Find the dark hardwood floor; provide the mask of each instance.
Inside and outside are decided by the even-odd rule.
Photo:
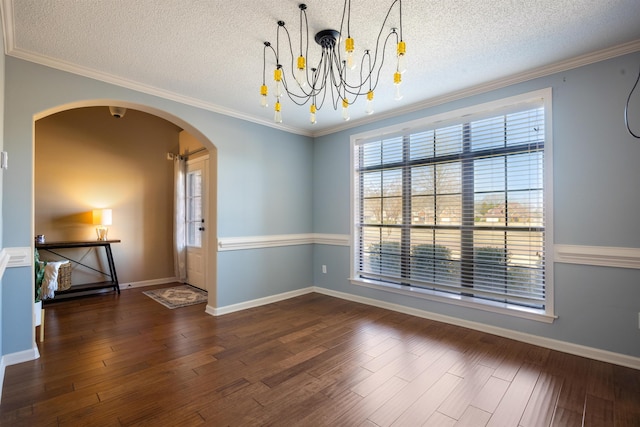
[[[188,426],[192,425],[231,426],[523,426],[640,426],[640,371],[574,356],[467,329],[342,300],[315,293],[215,318],[204,313],[204,304],[170,310],[142,294],[142,289],[131,289],[118,296],[112,294],[54,303],[46,307],[46,341],[38,344],[42,356],[37,360],[7,367],[0,411],[1,426]]]

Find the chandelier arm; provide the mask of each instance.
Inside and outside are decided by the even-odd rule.
[[[316,82],[314,82],[314,88],[317,93],[326,92],[328,75],[331,67],[326,64],[330,63],[330,58],[327,58],[327,55],[329,55],[325,49],[323,49],[320,63],[318,64]],[[319,88],[315,86],[317,84],[317,80],[319,80],[320,84]]]
[[[348,0],[347,21],[347,36],[350,37],[350,18],[351,6],[351,2],[352,1]]]
[[[398,35],[393,30],[386,38],[385,40],[384,47],[382,51],[382,55],[381,62],[376,75],[375,82],[372,90],[376,91],[375,90],[380,80],[380,75],[383,68],[385,56],[386,48],[389,38],[394,34]]]
[[[276,54],[276,64],[277,66],[281,65],[280,62],[279,50],[280,38],[280,29],[284,24],[284,22],[280,21],[279,20],[276,35],[276,46],[275,50]],[[282,25],[279,24],[282,23]]]
[[[263,86],[266,85],[266,61],[267,47],[271,46],[270,45],[269,42],[264,42],[263,53],[263,77],[262,84]]]
[[[384,20],[377,38],[375,56],[372,66],[370,55],[368,52],[364,55],[369,57],[369,70],[366,78],[363,78],[362,72],[364,63],[364,56],[362,61],[360,75],[360,85],[352,85],[347,82],[346,79],[341,77],[341,82],[344,86],[345,95],[347,93],[355,96],[351,103],[355,103],[358,97],[365,93],[360,91],[367,81],[369,81],[369,90],[375,90],[380,80],[380,75],[384,65],[385,56],[388,43],[391,36],[395,34],[397,39],[398,34],[394,28],[385,39],[381,52],[380,65],[376,68],[381,37],[384,26],[387,21],[395,3],[399,2],[399,0],[395,0],[390,7]],[[373,83],[373,77],[375,74],[375,83]],[[375,72],[377,68],[377,73]]]
[[[302,95],[296,93],[289,90],[286,81],[285,73],[284,72],[282,78],[282,82],[284,89],[284,91],[288,98],[295,104],[299,106],[305,105],[311,98],[311,96],[305,93]]]
[[[290,100],[296,104],[300,106],[305,105],[311,98],[311,94],[307,94],[304,90],[302,95],[289,90],[288,85],[286,79],[286,73],[282,73],[282,84],[285,92]],[[297,99],[300,99],[304,101],[298,101]]]
[[[309,31],[308,20],[306,12],[306,9],[304,9],[303,12],[305,22],[306,36],[307,34],[306,41],[306,47],[305,56],[308,64],[309,62]],[[312,86],[308,83],[310,83],[309,76],[309,67],[307,66],[305,70],[305,77],[309,86]],[[302,27],[301,30],[302,32]]]
[[[295,80],[295,76],[294,72],[295,68],[294,63],[294,56],[292,44],[290,34],[284,23],[278,27],[284,30],[286,34],[289,47],[290,56],[291,60],[291,68],[290,70],[293,77]]]
[[[369,83],[369,90],[371,89],[372,74],[374,70],[371,67],[371,62],[369,50],[366,50],[361,62],[360,71],[359,75],[360,81],[358,85],[352,85],[348,83],[346,77],[344,80],[344,86],[350,89],[348,92],[355,95],[362,95],[369,91],[362,92],[362,89],[368,81]],[[364,62],[367,57],[369,58],[369,69],[365,77],[363,77],[364,69]]]
[[[321,59],[314,73],[313,90],[315,91],[314,95],[317,96],[321,95],[321,100],[319,104],[316,101],[316,110],[319,111],[322,107],[326,99],[326,78],[327,78],[325,70],[326,69],[325,53],[323,49]],[[319,87],[315,87],[319,80],[322,86]]]
[[[302,16],[305,12],[305,10],[301,5],[300,7],[300,20],[299,18],[300,24],[299,26],[300,30],[300,55],[302,55],[302,53],[303,49],[302,48],[303,44],[303,40],[302,33],[303,35],[302,28]]]
[[[288,85],[286,82],[286,73],[283,73],[283,86],[290,99],[295,103],[299,105],[303,105],[307,103],[313,94],[312,90],[308,93],[302,88],[298,86],[303,95],[301,95],[290,90]],[[291,74],[295,81],[295,76],[294,72],[295,68],[294,63],[294,56],[292,44],[290,34],[283,21],[279,21],[279,25],[278,29],[282,28],[285,32],[287,36],[288,43],[291,60]],[[293,97],[302,99],[306,98],[303,103],[299,103],[294,100]]]
[[[401,42],[403,40],[402,23],[402,0],[398,0],[399,4],[399,30],[400,38]]]
[[[316,100],[316,110],[319,111],[320,111],[325,102],[326,98],[326,92],[324,92],[321,98],[320,104],[319,102],[318,104]]]
[[[368,80],[369,84],[369,90],[372,90],[372,74],[373,70],[371,67],[371,58],[370,51],[366,50],[361,60],[360,73],[361,82],[366,83]],[[364,69],[365,62],[365,59],[368,59],[368,73],[366,79],[365,78],[363,82],[362,74]]]
[[[310,97],[317,97],[321,93],[325,91],[326,83],[326,78],[323,74],[324,65],[326,61],[325,60],[325,54],[323,49],[320,61],[317,66],[317,68],[313,68],[312,81],[310,85]],[[319,109],[317,105],[317,111]],[[319,78],[322,76],[324,78]],[[317,84],[320,83],[320,86]]]
[[[375,70],[378,57],[379,47],[381,37],[384,30],[385,25],[389,18],[391,12],[396,3],[397,3],[401,0],[394,0],[394,1],[389,8],[382,24],[376,40],[376,45],[374,59],[373,63],[373,67]],[[392,33],[395,32],[393,28]],[[385,47],[386,45],[386,40],[385,42]],[[382,67],[382,64],[379,66]],[[384,55],[384,50],[383,53]]]
[[[340,99],[346,98],[346,91],[344,96],[340,95],[340,89],[346,90],[346,68],[345,61],[338,62],[336,54],[334,48],[332,51],[334,60],[333,61],[335,64],[338,71],[338,75],[336,78],[335,73],[331,73],[332,81],[333,85],[336,89],[337,94]]]
[[[266,49],[266,48],[270,48],[274,55],[275,61],[277,65],[279,62],[278,55],[276,51],[273,47],[269,42],[265,42],[265,51]],[[265,60],[266,62],[266,59]]]
[[[343,97],[347,98],[347,94],[353,95],[353,99],[348,101],[350,105],[355,103],[359,97],[363,94],[361,91],[362,87],[364,84],[362,77],[362,74],[360,74],[360,85],[351,85],[347,82],[346,75],[346,71],[347,69],[346,64],[343,64],[343,69],[345,73],[344,79],[342,79],[343,89],[345,96]]]
[[[343,29],[345,25],[345,16],[347,16],[347,37],[350,37],[350,24],[349,26],[350,18],[350,0],[344,0],[342,16],[340,25],[339,29],[338,38],[343,34]],[[342,61],[341,52],[339,48],[337,55],[339,61]],[[339,44],[339,40],[336,38],[336,44]]]
[[[371,64],[369,51],[367,50],[363,56],[363,57],[360,69],[360,83],[355,85],[349,84],[346,78],[346,73],[344,78],[341,79],[344,86],[349,89],[348,93],[355,95],[362,95],[367,92],[361,92],[363,86],[372,78],[372,74],[373,70],[369,69],[367,77],[363,77],[364,61],[365,57],[369,56],[369,63]],[[346,67],[342,68],[346,71]]]
[[[339,92],[341,84],[336,84],[336,80],[331,64],[336,61],[335,53],[332,48],[332,50],[328,50],[329,59],[325,63],[325,83],[329,78],[330,84],[329,91],[331,95],[332,104],[335,111],[338,109],[338,104],[342,99]],[[325,91],[327,90],[325,87]]]
[[[319,103],[316,107],[316,109],[319,111],[325,103],[327,92],[326,90],[322,90],[322,92],[318,92],[318,94],[322,94],[320,105]]]

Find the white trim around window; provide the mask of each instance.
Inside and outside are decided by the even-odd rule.
[[[351,284],[550,323],[555,319],[553,299],[553,178],[551,88],[532,92],[351,136]],[[481,169],[468,176],[467,167],[481,168],[488,155],[504,160],[504,174],[513,174],[513,162],[522,158],[521,153],[543,153],[531,164],[518,163],[517,168],[539,167],[541,178],[530,179],[523,196],[535,201],[514,218],[515,204],[514,178],[502,177],[504,198],[501,206],[497,201],[493,212],[478,214],[478,200],[487,200],[484,192],[496,192],[483,182],[494,178]],[[504,233],[504,260],[494,260],[502,246],[494,240],[477,240],[485,230]],[[463,165],[452,170],[444,181],[438,178],[438,168],[448,168],[457,162]],[[437,190],[452,179],[459,179],[459,186]],[[504,127],[504,145],[495,145],[503,135],[490,129]],[[529,265],[527,259],[539,253],[539,263]],[[537,118],[526,119],[541,110],[543,121]],[[448,229],[460,229],[459,241]],[[522,233],[529,231],[534,233],[528,239]],[[402,203],[402,209],[393,209],[394,204]],[[499,286],[500,273],[506,285]],[[464,231],[471,228],[476,231],[470,235]],[[485,274],[483,268],[498,272]],[[479,159],[470,164],[468,158]],[[462,205],[455,201],[460,196]]]

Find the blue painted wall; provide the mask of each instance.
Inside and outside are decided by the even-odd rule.
[[[308,233],[349,234],[350,225],[350,156],[349,135],[363,131],[547,87],[553,87],[554,198],[555,243],[598,246],[640,247],[640,228],[637,224],[637,213],[640,209],[640,167],[640,144],[626,133],[622,114],[624,103],[640,65],[640,52],[564,72],[380,122],[313,139],[268,128],[182,104],[12,58],[6,58],[5,75],[4,149],[10,153],[10,168],[2,174],[3,247],[32,245],[32,161],[33,117],[42,111],[81,100],[104,99],[120,100],[153,107],[191,124],[217,147],[218,237],[229,237]],[[468,320],[639,357],[640,270],[557,264],[555,268],[555,299],[557,320],[551,325],[451,305],[415,299],[349,284],[349,247],[310,245],[218,253],[216,306],[222,307],[306,287],[312,284],[346,293],[368,297]],[[2,355],[30,349],[33,344],[31,325],[31,268],[11,268],[2,283],[0,341]],[[328,274],[321,274],[321,265],[328,265]]]
[[[4,68],[6,72],[5,150],[10,153],[11,167],[5,172],[3,189],[4,247],[27,247],[33,244],[32,218],[33,182],[32,156],[33,124],[34,116],[50,109],[84,100],[110,99],[152,107],[189,124],[215,145],[218,159],[217,178],[217,235],[221,237],[312,233],[312,174],[313,142],[311,138],[280,131],[98,81],[8,57]],[[216,306],[223,306],[307,287],[311,284],[312,247],[302,250],[274,248],[261,251],[244,251],[220,255],[218,264]],[[19,267],[8,270],[3,283],[2,355],[31,349],[33,345],[31,322],[32,292],[31,267]]]
[[[624,105],[640,67],[640,53],[635,53],[515,85],[402,116],[317,138],[314,144],[314,232],[348,234],[350,225],[349,157],[350,153],[350,135],[443,112],[549,87],[553,89],[554,207],[553,218],[556,244],[640,248],[640,226],[637,221],[640,208],[640,141],[633,138],[626,132],[623,116]],[[314,284],[325,288],[403,305],[453,317],[633,356],[640,357],[640,330],[637,325],[640,308],[640,270],[563,264],[555,264],[555,314],[559,317],[552,325],[441,303],[412,298],[349,284],[349,247],[317,246],[314,252]],[[640,128],[640,115],[637,108],[631,118],[636,128]],[[328,274],[321,274],[321,265],[328,265]]]

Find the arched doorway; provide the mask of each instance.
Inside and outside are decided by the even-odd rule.
[[[77,102],[63,105],[44,111],[34,116],[34,127],[37,131],[37,125],[54,115],[80,109],[103,109],[105,118],[112,121],[108,126],[115,127],[128,118],[134,117],[138,113],[151,116],[156,120],[166,121],[170,125],[187,132],[200,142],[207,152],[211,169],[207,183],[210,190],[208,201],[208,212],[206,233],[211,245],[205,259],[211,271],[207,276],[207,287],[209,291],[209,305],[215,307],[216,287],[216,253],[215,249],[216,235],[216,200],[215,191],[216,187],[217,151],[213,143],[195,128],[185,121],[164,111],[149,106],[116,100],[100,99],[98,100]],[[134,233],[153,233],[153,228],[157,215],[150,215],[148,207],[143,211],[147,212],[142,219],[138,219],[139,226],[128,229],[126,233],[129,237]],[[122,147],[118,150],[114,146],[114,152],[107,152],[106,156],[122,156],[122,162],[127,162],[135,156],[126,152],[127,148]],[[115,106],[126,108],[127,112],[124,117],[117,119],[110,116],[107,107]],[[90,193],[97,197],[91,201],[94,206],[98,203],[97,199],[104,187],[95,185],[91,188],[84,188],[84,198]],[[144,203],[150,204],[154,202],[149,194],[144,194],[144,188],[139,188],[138,194],[129,197],[139,199],[141,207]],[[97,166],[103,159],[95,157],[93,165],[85,165],[85,173],[88,175],[96,173]],[[129,178],[129,182],[120,186],[128,190],[136,190],[136,178]],[[152,175],[151,181],[157,177],[152,170],[148,169],[142,171],[141,175]],[[66,224],[68,234],[78,230],[69,230],[69,223],[74,221],[62,221],[58,224]],[[89,180],[84,180],[80,177],[76,179],[79,188]],[[36,225],[37,214],[35,206],[31,221]],[[62,170],[69,169],[69,161],[59,165]],[[67,190],[71,197],[77,197],[76,191],[72,188]],[[129,209],[125,216],[129,217],[138,213]],[[36,157],[35,150],[35,145],[38,134],[34,131],[34,158]],[[70,158],[76,154],[72,150],[64,154]],[[141,134],[150,132],[148,128],[140,130]],[[139,250],[148,251],[152,249],[140,247]],[[157,162],[166,161],[166,158],[158,158]],[[34,170],[34,182],[36,182],[35,175],[39,172]],[[131,145],[136,145],[134,136]],[[104,180],[116,179],[108,176]],[[42,234],[35,228],[35,234]],[[139,187],[146,187],[143,182]],[[149,262],[149,255],[144,262]],[[125,218],[120,218],[121,224]],[[136,146],[129,149],[136,150]],[[122,276],[119,274],[122,283]]]

